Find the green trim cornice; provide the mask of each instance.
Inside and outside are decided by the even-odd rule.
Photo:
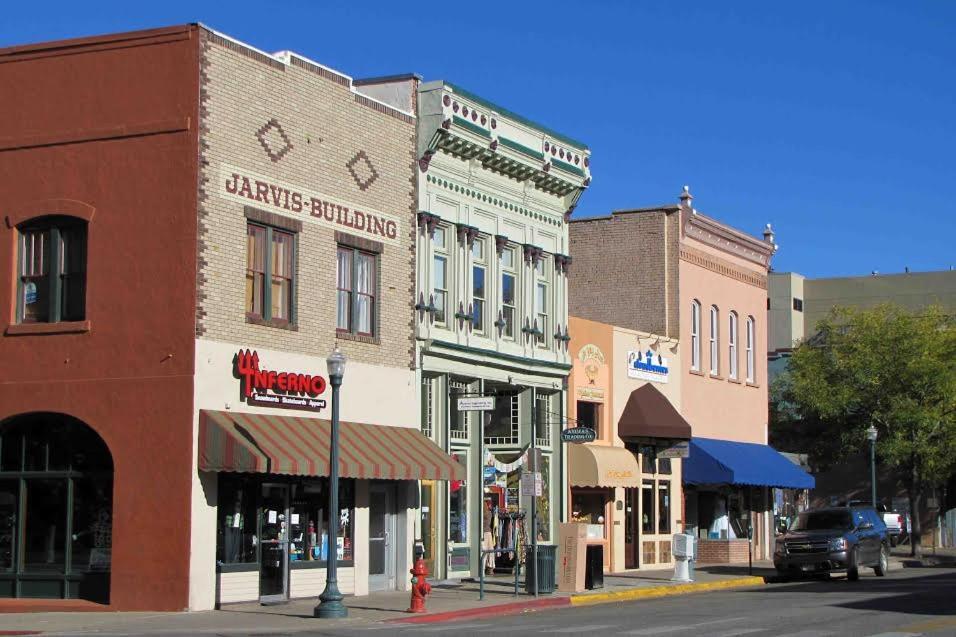
[[[545,157],[544,154],[524,145],[503,136],[499,136],[498,140],[502,145],[518,152],[524,154],[540,161],[544,161]]]
[[[514,355],[501,353],[496,351],[462,345],[445,341],[433,340],[430,344],[445,349],[472,354],[477,354],[489,357],[521,364],[531,367],[542,367],[564,371],[568,371],[573,367],[570,364],[558,363]],[[430,347],[424,349],[426,354],[439,356],[441,354]]]
[[[457,126],[464,128],[482,137],[490,139],[491,135],[488,131],[458,116],[453,116],[453,123]]]
[[[557,159],[552,159],[551,162],[554,166],[564,171],[577,175],[581,177],[585,177],[585,174],[583,170],[579,168],[567,163]]]
[[[563,221],[563,217],[556,217],[549,214],[537,212],[504,200],[496,196],[482,192],[471,186],[457,184],[442,177],[430,174],[425,175],[426,182],[434,184],[462,196],[471,198],[529,218],[534,220],[543,222],[561,228]]]

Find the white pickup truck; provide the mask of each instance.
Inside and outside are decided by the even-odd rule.
[[[895,547],[898,543],[901,535],[905,530],[906,524],[904,515],[890,509],[884,504],[878,503],[875,510],[880,514],[887,528],[887,533],[890,540],[891,546]],[[872,504],[868,501],[856,500],[851,500],[846,503],[846,506],[868,506]]]

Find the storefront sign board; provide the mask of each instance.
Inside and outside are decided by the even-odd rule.
[[[596,439],[596,434],[595,430],[588,427],[576,427],[563,430],[561,436],[563,442],[578,443],[583,443],[592,442]]]
[[[495,396],[481,396],[479,397],[468,397],[458,398],[457,405],[458,411],[489,411],[495,409]]]
[[[234,359],[234,376],[240,380],[240,398],[251,406],[256,406],[316,411],[320,411],[326,407],[326,400],[317,397],[325,392],[327,384],[323,376],[284,371],[279,372],[261,368],[258,351],[246,349],[238,351]]]
[[[630,351],[627,356],[627,373],[629,378],[660,383],[669,383],[669,372],[668,359],[659,354],[655,354],[652,350],[647,350],[645,353]]]

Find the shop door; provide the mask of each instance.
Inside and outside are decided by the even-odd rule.
[[[421,529],[420,530],[424,553],[424,561],[429,574],[433,577],[437,577],[435,549],[437,544],[435,512],[437,508],[436,498],[437,492],[434,481],[421,481],[420,511]]]
[[[260,520],[260,604],[274,604],[288,601],[289,583],[289,528],[288,524],[289,486],[280,484],[263,484],[261,495]]]
[[[370,484],[369,491],[369,591],[393,590],[395,586],[395,555],[394,546],[396,521],[395,508],[395,490],[391,485],[381,484]]]
[[[625,568],[630,569],[634,569],[639,567],[639,557],[638,553],[640,545],[639,529],[640,529],[638,498],[640,489],[635,488],[625,488]]]

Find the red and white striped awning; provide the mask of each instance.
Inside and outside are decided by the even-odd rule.
[[[323,419],[220,411],[202,410],[200,414],[199,449],[199,469],[204,471],[261,473],[316,476],[329,476],[331,422]],[[443,451],[417,429],[342,422],[340,426],[339,476],[347,478],[409,480],[465,480],[465,467]]]

